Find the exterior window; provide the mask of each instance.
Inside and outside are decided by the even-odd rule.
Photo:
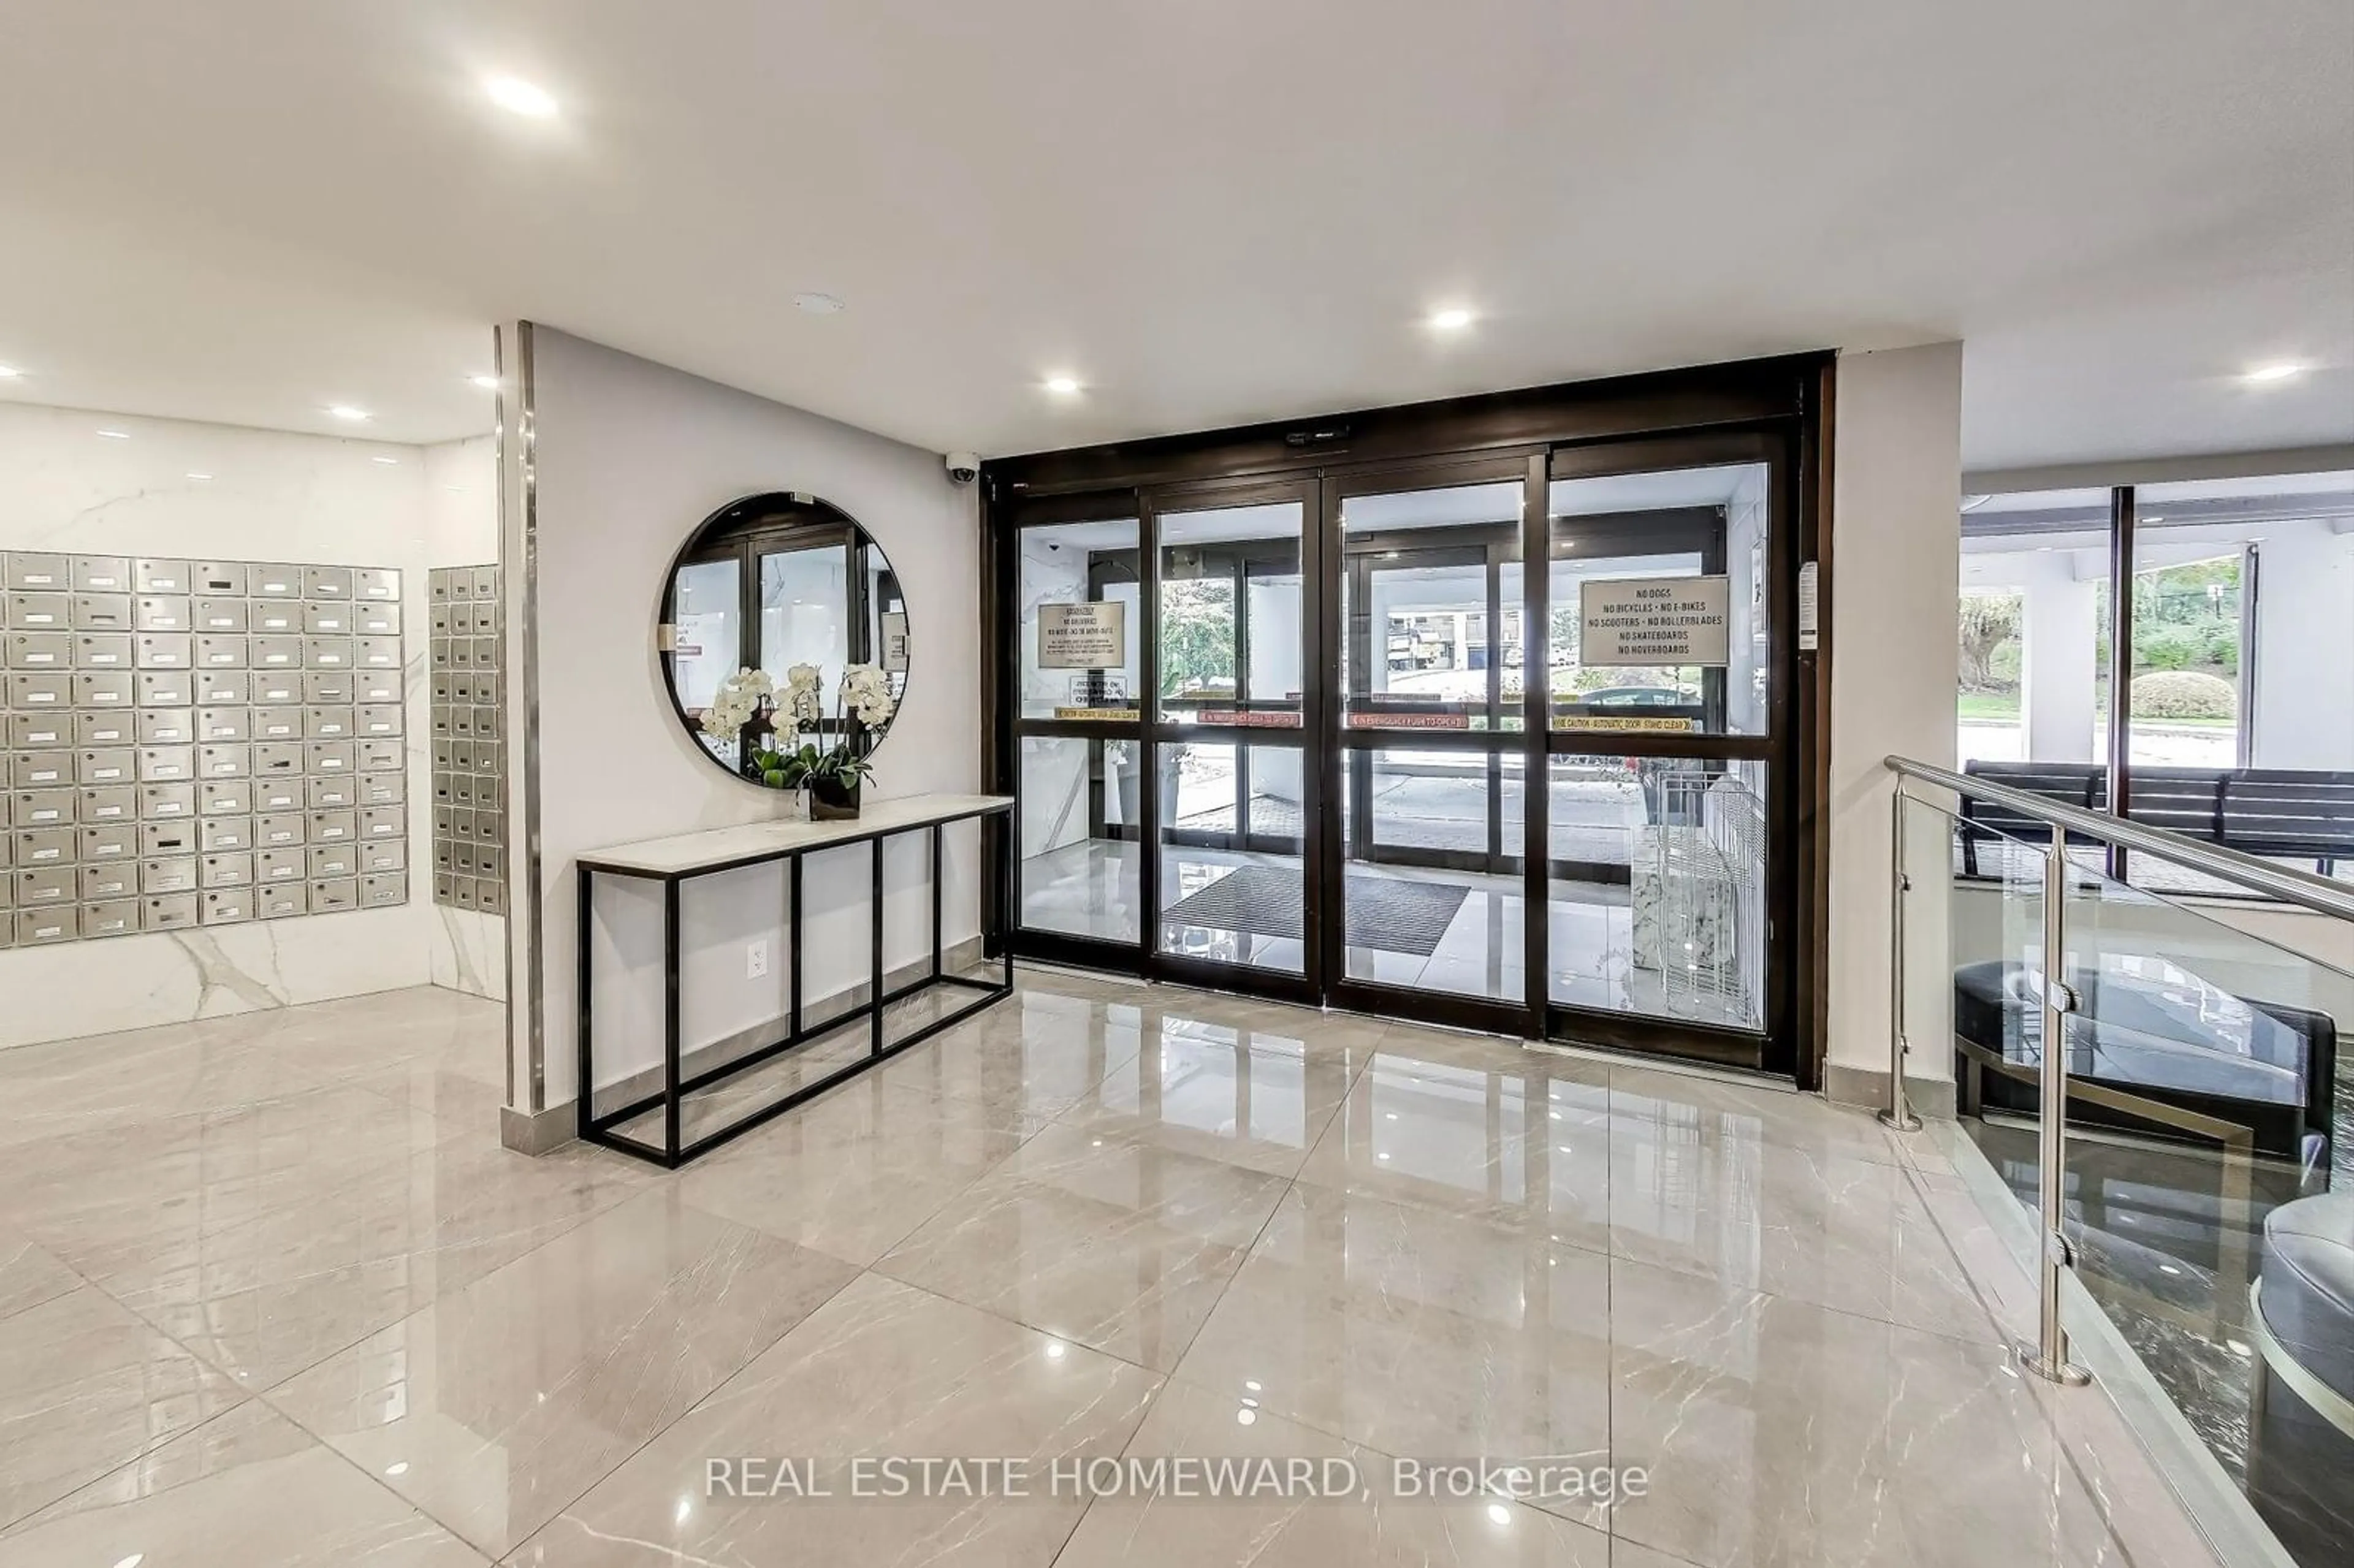
[[[2354,880],[2354,472],[1969,497],[1963,506],[1956,749],[1966,769],[2046,793],[2084,789],[2089,803],[2142,821],[2311,871]],[[2132,528],[2126,645],[2121,662],[2114,654],[2113,509]],[[2165,893],[2235,894],[2239,891],[2143,855],[2128,860],[2135,884]],[[2125,726],[2121,775],[2112,768],[2111,726]],[[2126,672],[2122,705],[2109,687],[2120,662]]]

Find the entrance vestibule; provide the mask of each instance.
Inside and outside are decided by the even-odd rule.
[[[1780,412],[1701,431],[1672,429],[1489,451],[1448,450],[1446,406],[1428,416],[1426,448],[1404,461],[1324,451],[1258,472],[1223,472],[1244,438],[1201,437],[1134,483],[1068,482],[1066,471],[1118,465],[1119,450],[1009,460],[983,476],[992,559],[990,645],[1007,721],[997,726],[998,786],[1018,796],[1011,940],[1026,956],[1505,1033],[1598,1042],[1796,1072],[1796,976],[1816,955],[1801,944],[1797,576],[1819,530],[1805,471],[1811,406],[1801,394]]]

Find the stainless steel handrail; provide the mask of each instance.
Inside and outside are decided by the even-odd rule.
[[[1887,768],[1897,774],[2008,807],[2025,815],[2105,842],[2153,854],[2209,875],[2316,912],[2354,921],[2354,887],[2239,852],[2208,844],[2177,832],[2057,802],[2035,794],[1892,755],[1883,759]]]
[[[2018,1359],[2026,1369],[2055,1383],[2083,1383],[2087,1374],[2069,1360],[2069,1338],[2062,1320],[2062,1281],[2075,1261],[2064,1227],[2066,1170],[2067,1023],[2080,1003],[2068,980],[2068,833],[2137,850],[2319,914],[2354,920],[2354,888],[2181,835],[2057,802],[2023,790],[1891,755],[1884,764],[1899,776],[1892,804],[1892,1058],[1890,1102],[1881,1119],[1897,1131],[1910,1131],[1921,1125],[1910,1111],[1904,1078],[1909,1045],[1903,1028],[1905,905],[1912,885],[1906,871],[1904,818],[1909,779],[1999,805],[2052,828],[2041,851],[2041,953],[2037,1178],[2039,1192],[2038,1332],[2015,1345]],[[1989,828],[1994,836],[2016,841],[2014,833]],[[1934,802],[1919,803],[1951,817]]]

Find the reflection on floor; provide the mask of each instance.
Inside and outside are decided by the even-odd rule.
[[[2246,1486],[2251,1442],[2251,1397],[2259,1370],[2250,1326],[2250,1287],[2263,1263],[2264,1219],[2274,1209],[2321,1187],[2327,1178],[2276,1160],[2226,1161],[2214,1147],[2071,1129],[2066,1211],[2083,1283],[2236,1485]],[[2037,1132],[2032,1123],[1999,1118],[1959,1123],[2024,1208],[2039,1202]],[[2343,1493],[2343,1539],[2354,1542],[2354,1493]]]
[[[1984,1224],[1867,1116],[1789,1093],[1180,991],[1028,973],[1017,996],[674,1175],[578,1148],[535,1161],[496,1148],[500,1012],[451,993],[418,991],[2,1054],[0,1059],[0,1564],[313,1565],[917,1563],[1028,1568],[1210,1563],[1666,1568],[1766,1564],[2201,1568],[2211,1561],[2094,1390],[2061,1394],[2009,1375],[1996,1324],[1961,1260],[1985,1248]],[[1076,1495],[1055,1461],[1119,1457],[1353,1458],[1363,1484],[1323,1499]],[[1030,1492],[871,1497],[852,1497],[851,1459],[892,1455],[1023,1460]],[[1555,1457],[1551,1490],[1399,1498],[1397,1457]],[[788,1456],[832,1499],[714,1492],[711,1457]]]
[[[1348,874],[1462,887],[1469,893],[1433,949],[1426,956],[1352,940],[1345,952],[1349,977],[1424,990],[1518,1001],[1525,994],[1524,890],[1519,878],[1416,867],[1356,864]],[[1628,886],[1556,880],[1549,907],[1549,995],[1563,1004],[1755,1027],[1755,1017],[1739,1000],[1679,992],[1671,1006],[1657,969],[1636,963],[1633,912]],[[1027,859],[1022,865],[1023,920],[1031,928],[1134,944],[1141,926],[1138,846],[1123,841],[1089,841]],[[1173,923],[1161,928],[1161,950],[1185,956],[1298,973],[1305,957],[1299,938]],[[1164,852],[1161,895],[1166,909],[1194,896],[1238,867],[1277,865],[1298,870],[1294,856],[1172,847]]]

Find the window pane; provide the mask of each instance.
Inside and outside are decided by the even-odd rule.
[[[1521,1002],[1525,997],[1525,900],[1522,882],[1489,868],[1490,783],[1485,755],[1353,750],[1344,754],[1344,792],[1351,804],[1345,819],[1345,973],[1352,979]]]
[[[673,611],[675,634],[673,659],[674,691],[690,716],[697,717],[712,704],[721,683],[740,667],[741,570],[737,557],[682,565],[676,576]],[[697,727],[695,737],[712,756],[732,769],[741,765],[741,742],[713,737]]]
[[[1133,825],[1139,819],[1138,745],[1131,741],[1029,737],[1021,741],[1021,923],[1030,928],[1133,944],[1140,934],[1138,850]]]
[[[2354,879],[2354,472],[2147,485],[2137,491],[2129,810],[2133,817],[2251,853]],[[2130,857],[2130,881],[2156,892],[2239,892],[2149,855]]]
[[[1961,524],[1957,754],[1962,762],[2095,764],[2106,758],[2109,492],[2104,488],[1965,497]]]
[[[1024,528],[1019,536],[1020,620],[1018,633],[1022,715],[1032,719],[1132,714],[1137,705],[1141,630],[1139,610],[1138,523],[1131,519]]]
[[[1550,758],[1549,995],[1555,1003],[1694,1020],[1751,1031],[1764,1028],[1765,937],[1765,768],[1760,764],[1597,756],[1557,756]]]
[[[1353,728],[1520,728],[1522,598],[1521,522],[1524,487],[1517,481],[1344,498],[1342,505],[1344,563],[1342,590],[1344,722]]]
[[[1675,729],[1707,733],[1761,734],[1766,727],[1771,632],[1767,573],[1771,471],[1762,463],[1554,481],[1548,489],[1551,617],[1546,670],[1555,730]]]
[[[1230,744],[1175,743],[1157,745],[1161,823],[1160,837],[1160,950],[1174,955],[1299,973],[1305,971],[1305,883],[1296,802],[1288,835],[1281,832],[1280,792],[1296,787],[1296,767],[1288,778],[1274,747],[1242,747]],[[1274,830],[1275,842],[1256,842],[1242,831],[1244,823]],[[1262,804],[1259,790],[1279,792]]]
[[[760,582],[760,668],[779,680],[793,665],[805,663],[818,666],[823,699],[831,705],[849,659],[849,547],[838,542],[814,547],[766,553],[758,557]]]
[[[1157,519],[1160,543],[1159,679],[1163,716],[1172,722],[1296,728],[1299,723],[1307,628],[1301,612],[1300,533],[1306,508],[1296,501],[1279,503],[1165,513]]]
[[[675,630],[674,681],[681,703],[692,715],[710,706],[723,680],[737,671],[740,655],[737,625],[740,614],[739,567],[735,558],[684,565],[677,573],[673,615]]]

